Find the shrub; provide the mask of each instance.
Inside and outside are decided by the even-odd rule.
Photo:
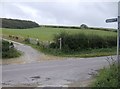
[[[10,43],[7,41],[2,40],[2,58],[12,58],[17,57],[21,55],[21,53],[19,53],[16,49],[12,48],[9,47],[13,45],[13,43]]]
[[[2,52],[8,51],[9,49],[10,43],[6,41],[3,40],[2,43]]]
[[[48,46],[51,48],[56,48],[56,43],[52,43]]]
[[[24,41],[27,43],[30,43],[30,39],[28,38],[27,37]]]
[[[110,37],[104,37],[104,38],[94,34],[92,35],[86,35],[81,33],[77,34],[71,34],[64,32],[60,33],[62,34],[57,35],[56,34],[54,39],[55,43],[52,43],[50,47],[51,48],[59,48],[60,44],[59,38],[60,39],[61,37],[62,41],[62,50],[65,50],[63,51],[67,50],[78,51],[84,49],[92,49],[90,48],[94,49],[99,48],[104,48],[113,47],[117,45],[117,43],[116,36]]]
[[[93,88],[91,89],[100,89],[100,87],[108,87],[112,89],[119,89],[120,87],[119,83],[120,84],[119,78],[120,74],[119,76],[119,70],[118,69],[120,66],[120,64],[118,67],[118,64],[111,64],[109,68],[105,68],[100,70],[97,77],[96,78],[95,82],[93,82],[92,86]]]

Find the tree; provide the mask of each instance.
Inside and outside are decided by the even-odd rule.
[[[89,27],[85,24],[83,24],[79,27],[82,29],[87,29]]]
[[[14,19],[0,18],[1,21],[2,19],[2,28],[9,28],[13,29],[11,28],[16,29],[25,29],[30,28],[39,27],[39,23],[38,25],[36,22],[25,20]]]

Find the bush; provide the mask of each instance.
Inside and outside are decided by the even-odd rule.
[[[9,49],[10,43],[6,41],[3,40],[2,43],[2,52],[8,51]]]
[[[104,38],[94,34],[95,35],[86,35],[81,33],[77,34],[69,34],[65,32],[60,33],[62,34],[57,35],[56,34],[54,39],[55,43],[52,43],[50,46],[50,48],[59,48],[60,42],[59,40],[61,37],[62,41],[62,50],[66,51],[64,50],[78,51],[84,49],[92,49],[90,48],[94,49],[99,48],[104,48],[113,47],[117,45],[117,43],[116,36],[110,37],[104,37]]]
[[[100,89],[100,87],[114,87],[110,89],[119,89],[120,87],[119,75],[120,77],[119,72],[118,68],[120,67],[120,64],[118,67],[118,64],[112,64],[111,63],[110,68],[105,68],[100,70],[100,73],[99,71],[97,78],[96,76],[96,81],[90,86],[94,87],[91,89],[97,89],[98,86],[99,88]]]
[[[56,43],[52,43],[48,46],[51,48],[56,48]]]
[[[28,38],[27,37],[24,41],[27,43],[30,43],[30,39]]]
[[[12,48],[9,47],[13,45],[13,43],[9,43],[9,42],[3,40],[2,43],[2,58],[12,58],[17,57],[21,55],[21,53],[19,53],[16,49]]]

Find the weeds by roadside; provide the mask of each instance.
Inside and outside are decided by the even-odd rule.
[[[116,64],[118,63],[116,62],[112,59],[113,61],[111,64],[108,58],[107,60],[109,64],[109,66],[110,67],[101,69],[96,77],[96,79],[94,83],[92,85],[92,89],[99,89],[101,87],[106,87],[107,88],[108,87],[112,89],[113,88],[119,89],[120,87],[120,80],[119,82],[120,75],[119,71],[120,69],[120,65]]]
[[[2,43],[2,59],[12,58],[19,57],[21,54],[21,52],[20,52],[13,47],[13,43],[9,43],[9,42],[3,40]]]

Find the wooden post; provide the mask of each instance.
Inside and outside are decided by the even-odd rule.
[[[60,40],[60,51],[62,48],[62,38],[58,39]]]

